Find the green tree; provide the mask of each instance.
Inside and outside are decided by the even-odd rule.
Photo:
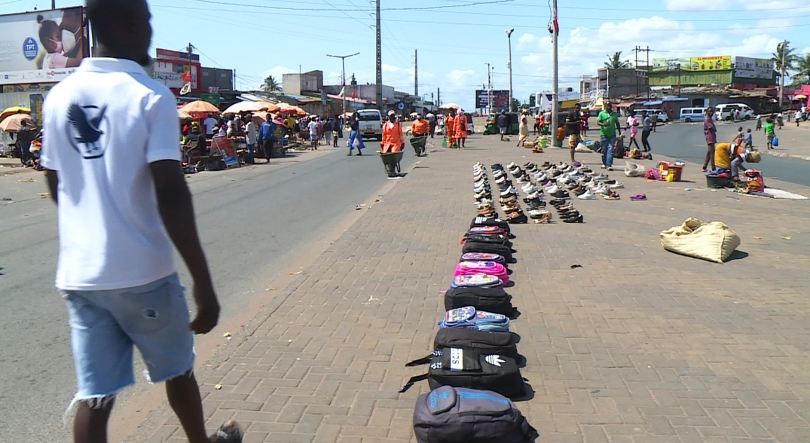
[[[796,73],[794,76],[794,83],[802,84],[805,80],[810,85],[810,52],[802,57],[801,56],[797,57],[796,64]]]
[[[271,75],[266,77],[262,86],[262,90],[266,92],[274,92],[280,90],[280,86],[276,79]]]
[[[604,66],[610,69],[626,69],[631,67],[629,60],[621,60],[622,51],[618,51],[612,55],[607,55],[609,61],[604,63]]]
[[[780,76],[784,73],[788,76],[787,72],[796,69],[796,64],[799,57],[794,53],[795,49],[790,47],[790,42],[785,41],[778,44],[777,47],[776,52],[772,53],[772,61],[774,62],[776,71],[778,72]]]

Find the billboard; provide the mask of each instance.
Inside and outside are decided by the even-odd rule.
[[[735,57],[734,70],[734,76],[738,78],[757,79],[764,79],[769,80],[773,79],[775,65],[773,61],[769,59],[762,59],[745,57],[741,57]]]
[[[184,84],[182,77],[182,73],[189,71],[190,66],[192,75],[191,88],[194,91],[201,91],[200,81],[202,72],[199,55],[165,49],[157,48],[156,55],[152,77],[172,89],[180,90]]]
[[[732,70],[731,56],[709,56],[707,57],[675,58],[653,58],[652,72],[667,72],[686,71],[699,72],[704,71],[727,70]]]
[[[690,70],[691,63],[689,58],[653,58],[652,72],[657,72],[678,71],[679,69],[682,71],[686,71]]]
[[[493,109],[497,108],[502,109],[508,108],[509,96],[509,90],[492,90],[491,92],[493,103]],[[475,108],[487,108],[489,98],[487,90],[475,90]]]
[[[698,72],[704,71],[725,70],[731,70],[732,68],[731,56],[710,56],[706,57],[696,57],[690,58],[691,71]]]
[[[0,85],[15,84],[57,82],[62,80],[75,71],[81,60],[89,55],[89,45],[85,23],[83,7],[66,8],[0,16]]]

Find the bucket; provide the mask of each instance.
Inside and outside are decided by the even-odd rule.
[[[546,138],[541,138],[539,142],[541,148],[545,149],[546,147],[547,149],[547,144],[548,142]]]

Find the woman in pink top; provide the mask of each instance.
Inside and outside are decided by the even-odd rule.
[[[640,123],[638,118],[634,115],[630,115],[627,119],[627,128],[630,132],[630,140],[628,143],[628,149],[635,143],[636,148],[640,149],[636,137],[638,132],[638,128]]]

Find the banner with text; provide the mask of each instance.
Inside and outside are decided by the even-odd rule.
[[[731,56],[709,56],[707,57],[696,57],[690,58],[691,71],[696,71],[698,72],[703,71],[726,70],[731,70],[732,68]]]
[[[653,58],[652,72],[680,71],[689,71],[691,67],[690,60],[689,58]]]
[[[50,82],[58,82],[72,73],[84,57],[88,56],[89,50],[83,7],[68,8],[0,16],[0,84],[16,84]]]
[[[738,57],[735,57],[734,72],[735,77],[739,78],[758,79],[773,79],[775,66],[774,62],[769,59],[764,59],[744,57]]]

